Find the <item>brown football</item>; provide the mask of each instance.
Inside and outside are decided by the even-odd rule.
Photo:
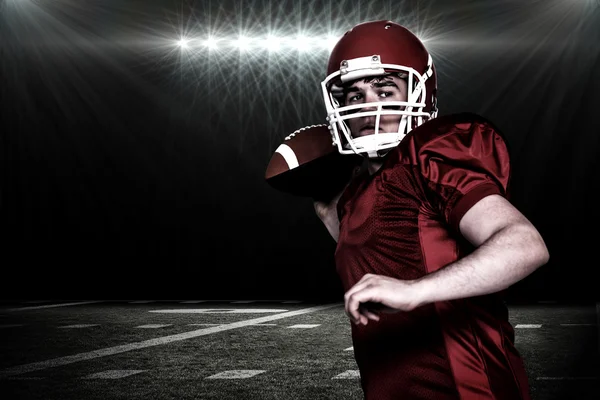
[[[332,136],[327,125],[322,124],[304,127],[287,136],[274,152],[266,169],[265,178],[270,185],[277,190],[298,196],[310,197],[316,200],[327,201],[341,191],[350,178],[354,169],[362,161],[362,157],[357,155],[341,155],[333,143]]]

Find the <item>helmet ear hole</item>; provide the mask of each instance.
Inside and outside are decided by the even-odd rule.
[[[391,24],[389,23],[387,23],[384,28],[385,29],[389,29],[391,26]]]

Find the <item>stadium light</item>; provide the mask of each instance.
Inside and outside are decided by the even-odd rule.
[[[302,35],[298,35],[293,42],[295,46],[298,51],[308,51],[310,48],[310,39],[307,37]]]
[[[218,46],[217,40],[213,38],[207,38],[203,43],[206,48],[215,50]]]
[[[255,48],[263,49],[269,52],[277,52],[286,49],[293,50],[304,53],[312,51],[331,51],[339,39],[339,37],[332,34],[321,37],[313,37],[302,35],[297,35],[289,37],[271,34],[261,37],[252,37],[241,35],[235,38],[220,37],[219,39],[211,36],[202,38],[193,38],[183,37],[173,42],[182,49],[188,49],[192,47],[194,40],[204,50],[216,50],[217,48],[225,50],[229,47],[231,49],[236,49],[242,52]]]
[[[240,51],[248,50],[250,47],[252,42],[250,38],[243,36],[239,36],[235,42],[234,41],[236,48],[237,46]]]
[[[190,40],[185,38],[182,38],[177,41],[177,44],[180,48],[185,49],[189,48],[189,44]]]
[[[265,42],[265,47],[270,51],[278,51],[281,47],[281,39],[277,37],[273,36],[268,36]]]

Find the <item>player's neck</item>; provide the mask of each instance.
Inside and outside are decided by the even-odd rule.
[[[370,175],[374,174],[380,169],[383,164],[384,160],[382,159],[368,159],[367,162],[367,169]]]

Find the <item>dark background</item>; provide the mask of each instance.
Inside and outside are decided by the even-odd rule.
[[[303,126],[324,122],[325,112],[320,90],[328,54],[325,49],[239,52],[226,42],[241,33],[262,38],[271,31],[290,36],[299,32],[323,37],[330,32],[338,36],[357,22],[387,18],[407,26],[422,38],[435,59],[438,75],[440,115],[463,111],[476,112],[492,120],[508,140],[513,161],[513,203],[539,228],[550,250],[551,262],[511,288],[512,299],[598,300],[596,279],[599,217],[600,95],[600,7],[595,0],[495,1],[306,1],[0,0],[0,217],[2,277],[0,287],[3,298],[120,298],[145,297],[159,299],[206,298],[301,298],[341,300],[343,293],[332,262],[335,244],[313,212],[311,201],[275,191],[264,181],[264,172],[273,151],[286,135]],[[211,34],[222,39],[220,49],[208,51],[193,39],[186,50],[175,45],[180,36],[199,40]]]

